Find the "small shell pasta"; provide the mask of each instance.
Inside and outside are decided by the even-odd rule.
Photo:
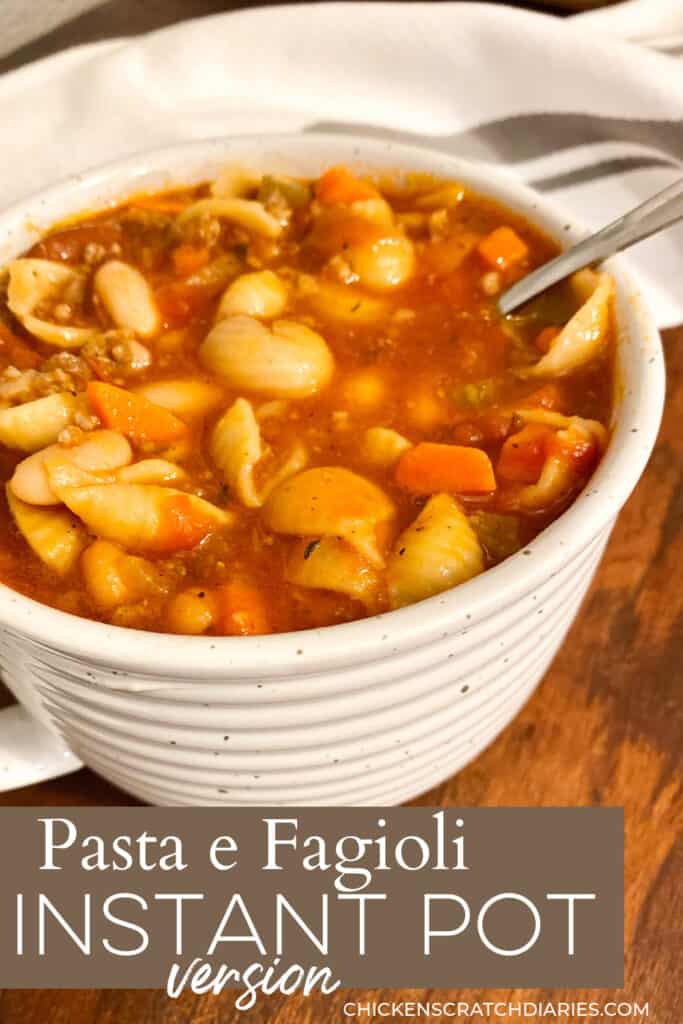
[[[258,507],[262,504],[257,493],[253,477],[254,468],[263,455],[259,426],[250,403],[240,397],[218,421],[212,432],[210,447],[212,458],[220,470],[227,485],[237,493],[241,501],[248,507]]]
[[[81,469],[92,473],[105,472],[125,466],[132,460],[132,450],[129,443],[122,435],[112,431],[103,430],[90,433],[81,444],[68,448],[58,444],[50,446],[32,454],[17,466],[11,479],[9,485],[14,494],[21,500],[29,504],[46,506],[59,504],[59,499],[50,486],[48,474],[45,467],[45,461],[56,457],[72,462]]]
[[[303,587],[328,590],[346,595],[363,603],[370,612],[375,609],[380,589],[380,578],[376,570],[347,543],[334,536],[326,536],[318,540],[301,540],[296,543],[290,553],[285,570],[285,578],[290,582]]]
[[[199,357],[206,368],[222,377],[234,388],[258,391],[286,398],[300,398],[316,394],[330,381],[334,367],[333,357],[323,337],[304,325],[289,321],[276,321],[271,327],[267,327],[257,320],[243,315],[224,319],[214,326],[200,348]]]
[[[151,458],[142,460],[132,465],[127,465],[118,470],[115,474],[116,481],[120,483],[166,485],[173,484],[184,484],[187,480],[187,474],[181,467],[170,461],[160,458]]]
[[[352,247],[346,254],[346,259],[362,285],[372,290],[389,291],[404,285],[413,275],[415,270],[415,255],[413,243],[406,237],[399,235],[393,235]]]
[[[282,225],[260,202],[241,198],[220,198],[214,197],[199,200],[184,209],[177,219],[178,226],[182,228],[196,217],[204,216],[230,220],[255,233],[274,239],[282,233]]]
[[[532,367],[525,371],[525,375],[531,377],[551,377],[567,375],[584,366],[600,355],[609,333],[614,287],[614,282],[608,274],[601,274],[596,288],[591,296],[569,321],[552,342],[548,352]]]
[[[150,338],[160,330],[161,318],[150,287],[142,273],[130,264],[117,260],[111,260],[101,265],[94,276],[94,289],[116,326],[131,330],[143,338]]]
[[[220,469],[226,484],[234,490],[244,505],[253,508],[260,507],[271,492],[282,482],[305,467],[308,455],[302,445],[297,443],[264,483],[258,486],[255,477],[255,471],[264,456],[260,427],[250,402],[240,397],[216,424],[211,436],[211,452],[213,460]]]
[[[61,576],[67,575],[74,567],[81,552],[87,543],[87,536],[77,519],[64,509],[40,508],[23,502],[15,496],[8,486],[6,492],[9,507],[17,527],[33,551],[42,562]]]
[[[90,597],[101,610],[108,611],[120,606],[137,602],[154,593],[163,593],[166,588],[161,573],[155,569],[154,565],[145,559],[128,554],[116,545],[104,540],[96,540],[83,552],[80,563],[85,587]]]
[[[34,312],[39,305],[52,302],[56,304],[68,289],[80,290],[84,280],[82,274],[66,264],[49,260],[30,258],[14,260],[8,267],[9,277],[7,296],[8,307],[31,334],[48,344],[64,348],[79,348],[97,334],[95,328],[66,326],[35,316]]]
[[[222,388],[211,382],[190,378],[185,379],[167,379],[144,384],[134,389],[135,393],[144,397],[155,404],[169,410],[184,419],[197,419],[213,412],[224,402],[225,396]]]
[[[582,431],[586,436],[594,438],[602,449],[606,449],[608,436],[607,431],[603,424],[598,421],[576,416],[567,416],[558,412],[541,408],[526,408],[522,407],[517,409],[515,415],[528,422],[543,424],[565,430],[571,429]]]
[[[393,466],[403,454],[413,446],[411,442],[393,429],[381,427],[373,427],[366,430],[363,436],[361,451],[364,459],[375,465],[387,468]]]
[[[51,486],[62,502],[96,535],[133,551],[164,554],[191,549],[215,529],[229,525],[231,518],[229,514],[206,501],[191,494],[163,486],[124,483],[82,484],[82,471],[74,471],[66,463],[52,464],[48,460],[47,467]]]
[[[288,296],[286,285],[274,271],[267,270],[258,272],[243,274],[230,284],[222,296],[216,315],[216,322],[229,316],[240,315],[269,319],[280,316],[286,308]]]
[[[81,406],[79,400],[70,393],[55,394],[0,411],[0,443],[12,449],[28,452],[35,452],[55,442],[63,429],[70,424]]]
[[[576,478],[567,459],[558,454],[549,456],[545,461],[538,481],[534,484],[529,484],[522,488],[516,498],[515,507],[526,509],[548,508],[565,498],[576,484]]]
[[[304,537],[336,536],[344,539],[374,566],[381,566],[385,563],[379,547],[378,528],[391,522],[395,514],[394,505],[381,489],[364,478],[342,467],[319,467],[307,470],[292,477],[274,490],[264,507],[264,518],[268,526],[276,532]]]
[[[456,500],[449,495],[441,494],[431,497],[415,521],[397,538],[387,562],[387,578],[391,608],[398,608],[432,596],[474,577],[484,570],[484,555],[476,534]]]

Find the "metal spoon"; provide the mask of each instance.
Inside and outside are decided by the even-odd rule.
[[[605,258],[672,225],[683,218],[683,177],[676,182],[596,233],[573,246],[519,281],[501,294],[498,300],[499,311],[506,315],[533,299],[548,288],[576,271]]]

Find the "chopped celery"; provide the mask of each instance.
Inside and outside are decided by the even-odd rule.
[[[523,545],[518,517],[514,515],[504,515],[491,513],[483,511],[476,511],[469,516],[470,521],[482,545],[491,561],[495,563],[499,562],[518,551]]]

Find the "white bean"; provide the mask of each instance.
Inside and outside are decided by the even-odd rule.
[[[16,496],[24,502],[34,505],[45,506],[59,504],[59,499],[51,488],[45,465],[46,460],[57,456],[70,461],[81,469],[91,473],[104,472],[127,465],[132,460],[132,450],[126,438],[114,431],[102,430],[89,434],[82,444],[72,447],[55,444],[33,454],[19,463],[14,472],[9,485]]]
[[[233,315],[244,315],[260,318],[273,318],[281,315],[287,304],[287,289],[283,281],[272,270],[244,274],[231,283],[222,296],[216,316],[217,321]]]
[[[148,338],[157,333],[160,327],[160,316],[148,282],[139,270],[129,264],[116,260],[110,260],[102,265],[95,274],[94,287],[100,299],[114,322],[118,327],[130,329],[142,338]]]

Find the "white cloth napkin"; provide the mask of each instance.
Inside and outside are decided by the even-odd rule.
[[[575,20],[585,27],[622,39],[633,41],[645,46],[683,57],[683,0],[626,0],[626,2],[575,16]]]
[[[0,164],[0,192],[5,203],[69,173],[123,154],[178,140],[244,132],[337,130],[386,133],[506,167],[557,199],[589,226],[601,226],[679,177],[683,160],[683,62],[617,41],[610,25],[598,32],[602,12],[566,19],[483,3],[379,3],[304,4],[244,10],[186,22],[144,37],[72,51],[0,78],[0,122],[3,126],[3,160]],[[679,226],[630,250],[662,324],[683,322],[683,229]],[[607,14],[640,17],[637,9],[661,0],[639,0]]]

